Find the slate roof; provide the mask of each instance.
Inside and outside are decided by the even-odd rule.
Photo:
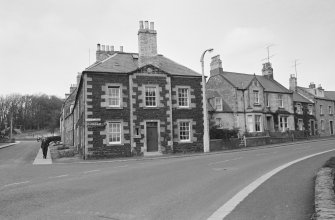
[[[84,71],[95,72],[122,73],[126,74],[137,70],[139,68],[138,63],[138,53],[128,53],[118,52],[101,61],[96,62]],[[143,59],[144,66],[147,65],[152,65],[171,75],[188,76],[194,76],[201,77],[201,74],[198,73],[162,55],[156,55],[156,56]]]
[[[294,102],[309,103],[313,103],[307,99],[299,94],[300,93],[294,92],[293,93],[293,100]]]
[[[258,75],[246,74],[242,73],[230,72],[223,71],[220,76],[222,76],[228,80],[231,84],[239,89],[246,89],[254,78],[256,77],[256,78],[264,88],[267,92],[288,93],[293,93],[277,82],[277,81],[269,79],[263,76]]]
[[[335,100],[335,91],[325,91],[325,93],[326,97],[327,97],[332,100]]]

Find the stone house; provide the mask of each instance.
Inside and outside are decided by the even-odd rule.
[[[211,65],[210,76],[206,86],[207,98],[210,104],[212,111],[210,111],[210,120],[220,127],[229,129],[238,128],[241,134],[245,132],[284,131],[295,129],[294,124],[293,93],[273,79],[273,69],[270,62],[263,64],[262,75],[248,74],[223,71],[222,62],[219,55],[212,57]]]
[[[121,46],[119,51],[115,51],[113,46],[97,45],[96,62],[83,71],[78,86],[73,113],[74,117],[74,144],[84,159],[99,158],[107,158],[124,156],[162,154],[173,152],[198,151],[203,151],[203,116],[202,93],[202,79],[200,74],[157,53],[157,33],[152,22],[141,21],[138,33],[138,52],[124,52]]]
[[[315,124],[315,130],[317,135],[325,136],[334,135],[334,111],[335,107],[334,104],[334,100],[326,95],[327,94],[331,96],[332,92],[327,93],[320,84],[317,88],[314,83],[310,83],[309,87],[303,87],[297,86],[297,79],[295,75],[291,75],[290,80],[290,86],[291,90],[294,90],[300,95],[307,99],[314,104],[315,116],[316,123]]]

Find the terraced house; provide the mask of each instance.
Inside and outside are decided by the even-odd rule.
[[[294,130],[294,126],[293,93],[273,79],[273,68],[269,62],[263,64],[262,75],[247,74],[223,71],[222,62],[219,55],[212,57],[210,76],[206,86],[207,98],[210,104],[211,121],[220,127],[229,129],[238,128],[240,133],[249,132],[280,131]]]
[[[138,52],[124,52],[121,46],[119,51],[115,51],[113,46],[97,45],[96,62],[84,70],[80,80],[73,113],[74,115],[75,145],[85,159],[140,155],[160,154],[172,152],[193,151],[203,151],[203,115],[201,75],[196,72],[157,53],[157,34],[153,22],[141,21],[138,33]]]

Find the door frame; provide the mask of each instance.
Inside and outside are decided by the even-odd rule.
[[[142,152],[147,153],[145,152],[152,153],[152,152],[148,152],[147,150],[147,122],[157,122],[157,126],[158,138],[158,147],[157,152],[161,152],[161,144],[160,137],[161,139],[160,130],[160,120],[144,120],[144,143],[143,147],[144,145],[144,151]]]
[[[334,135],[334,124],[333,120],[331,120],[329,121],[330,131],[330,135]]]

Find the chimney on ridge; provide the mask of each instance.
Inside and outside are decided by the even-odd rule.
[[[115,53],[114,48],[114,46],[110,45],[105,45],[97,44],[96,59],[96,61],[101,61],[107,58],[111,55]]]
[[[274,79],[273,76],[273,70],[272,66],[270,62],[267,62],[263,64],[262,73],[263,76],[267,78],[272,80]]]
[[[220,55],[217,55],[211,58],[210,69],[210,76],[212,76],[223,73],[222,62],[220,58]]]
[[[295,75],[296,74],[292,74],[290,75],[289,84],[289,90],[294,91],[298,90],[297,89],[297,79]]]
[[[139,66],[143,66],[145,64],[144,61],[147,58],[153,57],[157,55],[157,33],[155,29],[154,31],[154,22],[150,22],[150,28],[149,26],[149,22],[145,21],[143,25],[143,21],[140,21],[139,24],[138,39],[139,57],[138,64]]]
[[[309,88],[311,88],[315,89],[316,87],[316,86],[314,82],[311,82],[309,86]]]

